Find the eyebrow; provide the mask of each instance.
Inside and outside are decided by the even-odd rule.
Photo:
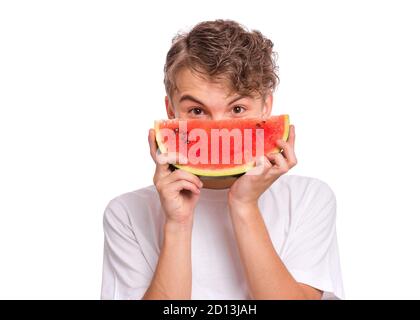
[[[184,95],[180,97],[179,103],[180,103],[187,100],[192,101],[196,103],[204,106],[205,104],[203,103],[198,99],[192,96],[187,94],[188,95]],[[229,102],[228,105],[229,105],[243,98],[249,97],[246,95],[240,95]]]
[[[184,95],[180,98],[179,103],[180,103],[186,100],[192,101],[198,104],[203,105],[205,104],[201,102],[201,101],[194,97],[190,95]]]

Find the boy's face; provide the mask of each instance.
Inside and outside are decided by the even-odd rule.
[[[177,88],[171,98],[165,96],[165,101],[168,118],[191,119],[211,119],[215,120],[256,117],[264,119],[271,115],[272,104],[272,95],[268,95],[264,102],[261,97],[242,97],[237,94],[229,94],[228,88],[220,83],[215,83],[197,76],[188,69],[183,69],[178,72],[177,77]],[[223,177],[223,179],[211,178],[206,178],[203,182],[205,188],[217,189],[230,187],[237,179],[233,177]]]
[[[222,83],[215,83],[198,76],[193,73],[188,69],[184,68],[177,73],[177,88],[170,99],[166,96],[165,101],[168,118],[193,119],[214,119],[212,120],[243,118],[256,117],[265,118],[270,115],[272,107],[272,95],[268,95],[264,102],[262,97],[241,96],[238,94],[229,94],[229,90]]]

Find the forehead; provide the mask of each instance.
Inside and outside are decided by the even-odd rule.
[[[174,92],[174,96],[180,96],[187,93],[192,94],[199,95],[204,94],[208,97],[211,98],[226,99],[230,97],[238,94],[231,91],[226,81],[219,80],[219,81],[209,79],[203,75],[200,75],[194,72],[187,68],[183,68],[177,73],[176,78],[176,89]]]

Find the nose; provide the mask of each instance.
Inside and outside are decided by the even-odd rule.
[[[228,115],[226,113],[222,112],[215,112],[210,115],[210,119],[213,120],[218,120],[229,119]]]

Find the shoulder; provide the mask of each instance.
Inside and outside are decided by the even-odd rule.
[[[336,197],[334,192],[330,185],[324,181],[317,178],[297,175],[283,175],[272,185],[272,192],[277,200],[280,201],[287,202],[288,206],[296,221],[303,219],[309,219],[317,217],[318,219],[327,218],[335,221],[336,209]]]
[[[283,175],[276,181],[275,188],[286,188],[295,195],[306,199],[311,200],[315,198],[335,199],[335,194],[330,185],[326,182],[317,178],[313,177],[304,176],[298,175]]]
[[[142,188],[121,194],[111,199],[105,207],[104,216],[104,226],[120,225],[131,226],[134,221],[145,218],[152,211],[158,210],[158,208],[154,208],[160,203],[158,199],[158,193],[153,185]]]

